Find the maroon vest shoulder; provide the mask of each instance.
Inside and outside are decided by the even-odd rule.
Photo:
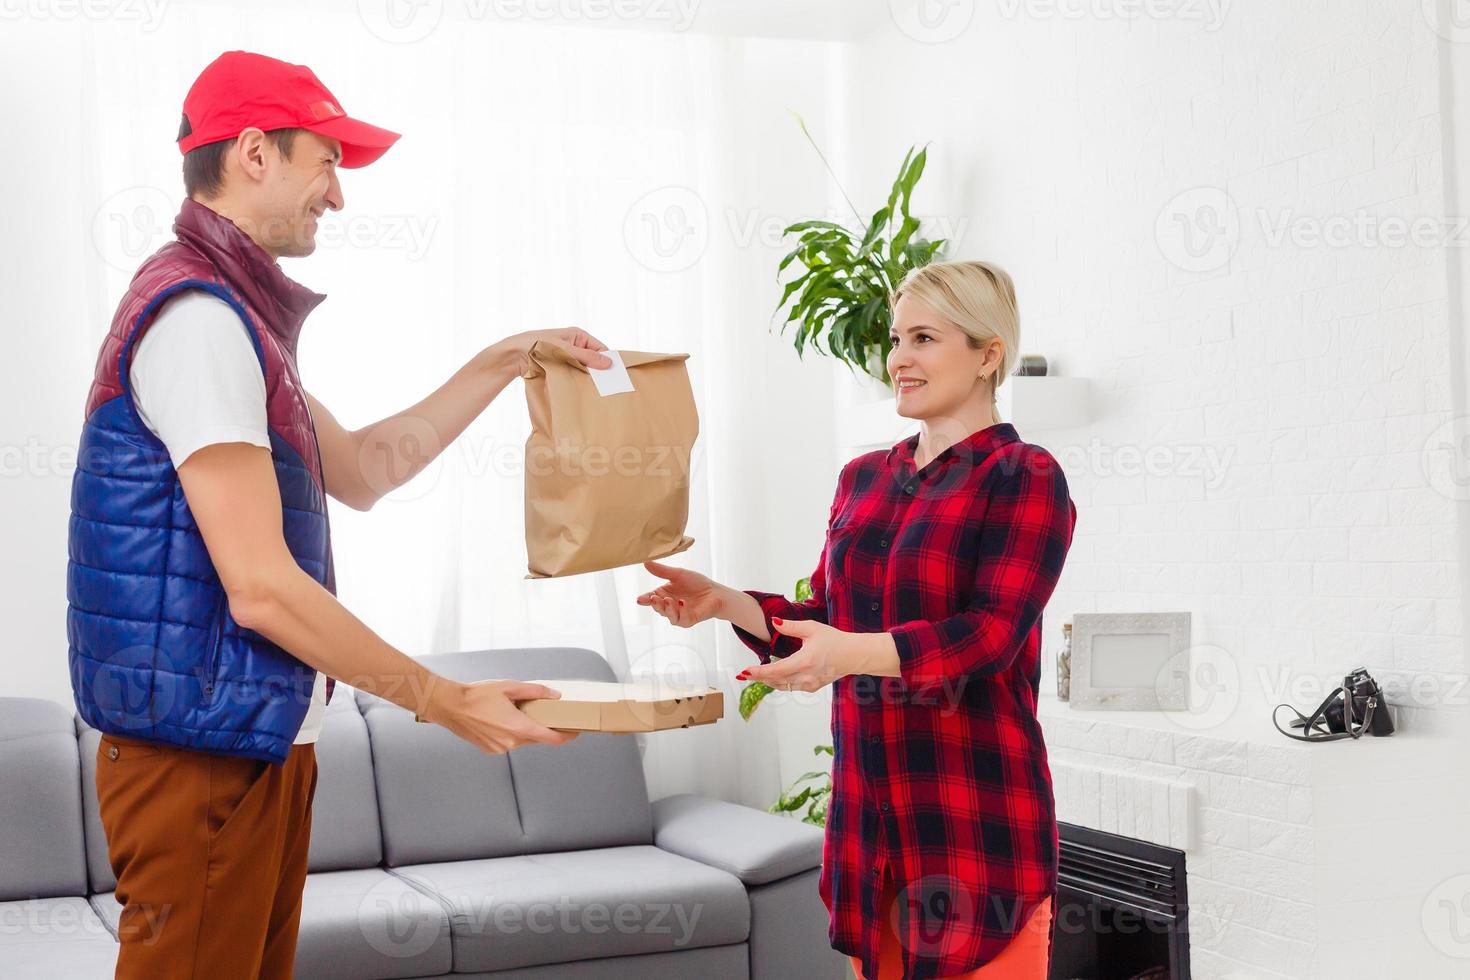
[[[268,426],[299,454],[320,490],[325,491],[315,432],[293,352],[265,326],[264,320],[208,259],[184,242],[174,241],[161,248],[138,269],[118,307],[98,355],[85,412],[87,418],[107,401],[125,395],[122,374],[123,357],[132,350],[155,320],[159,308],[169,295],[190,288],[207,288],[243,314],[262,359],[266,384]]]

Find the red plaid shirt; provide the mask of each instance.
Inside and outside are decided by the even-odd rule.
[[[828,812],[820,893],[831,914],[829,937],[835,950],[862,958],[864,976],[876,975],[880,933],[892,917],[901,935],[906,980],[969,972],[990,961],[1006,946],[1035,907],[1057,889],[1057,831],[1047,754],[1036,712],[1043,610],[1062,571],[1077,516],[1063,472],[1047,450],[1021,441],[1009,422],[978,431],[941,453],[916,475],[913,456],[918,437],[850,461],[841,472],[822,556],[811,578],[813,599],[797,604],[777,594],[750,591],[770,618],[819,620],[846,632],[890,631],[900,656],[901,676],[848,675],[833,683],[833,791]],[[800,641],[777,634],[766,644],[736,626],[736,633],[764,661],[794,652]],[[885,868],[897,889],[897,909],[875,909]]]

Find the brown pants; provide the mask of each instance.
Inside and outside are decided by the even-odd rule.
[[[310,836],[311,804],[318,779],[314,744],[294,746],[285,765],[189,750],[131,738],[103,735],[98,749],[96,785],[121,912],[116,980],[288,978],[292,976]]]

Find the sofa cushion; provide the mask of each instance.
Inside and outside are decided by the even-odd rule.
[[[750,910],[745,889],[733,875],[645,845],[596,849],[412,866],[398,869],[396,873],[446,903],[450,910],[455,972],[501,970],[539,964],[743,943],[749,936]]]
[[[500,756],[485,754],[439,726],[416,722],[408,711],[363,693],[361,703],[371,739],[386,862],[392,866],[652,842],[651,812],[636,742],[627,736],[586,733],[565,746],[527,745]],[[598,654],[585,650],[551,648],[446,654],[422,658],[436,672],[461,681],[501,678],[567,678],[612,679],[611,669]]]
[[[26,698],[0,698],[0,901],[85,895],[87,883],[81,792],[81,769],[71,713],[52,701]]]
[[[743,943],[673,952],[603,958],[528,967],[507,971],[460,973],[451,975],[454,980],[688,980],[692,978],[716,978],[720,980],[746,980],[750,978],[748,945]]]
[[[728,871],[748,885],[764,884],[816,868],[821,864],[824,839],[823,830],[802,821],[719,800],[683,793],[654,802],[653,806],[656,847]]]
[[[441,904],[398,877],[378,869],[366,869],[309,874],[305,885],[296,959],[296,980],[382,980],[448,973],[453,968],[449,917]]]
[[[85,898],[67,897],[0,903],[0,976],[21,978],[44,977],[48,980],[98,980],[113,976],[119,945]]]
[[[314,798],[308,867],[311,872],[376,867],[382,860],[382,845],[372,757],[366,725],[352,691],[339,684],[324,714],[322,729],[315,749],[318,777]]]
[[[451,971],[450,922],[442,904],[402,879],[380,869],[360,869],[308,874],[304,888],[295,967],[297,980],[381,980],[442,974]],[[121,908],[112,892],[92,898],[108,929],[116,932]]]

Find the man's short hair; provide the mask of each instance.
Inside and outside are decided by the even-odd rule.
[[[236,142],[235,138],[202,145],[184,154],[182,168],[186,196],[192,198],[199,194],[208,199],[216,197],[222,189],[224,176],[224,159],[227,152]],[[283,158],[289,161],[296,136],[303,130],[297,128],[283,128],[266,132]],[[188,133],[188,121],[185,117],[177,139],[183,139]]]

